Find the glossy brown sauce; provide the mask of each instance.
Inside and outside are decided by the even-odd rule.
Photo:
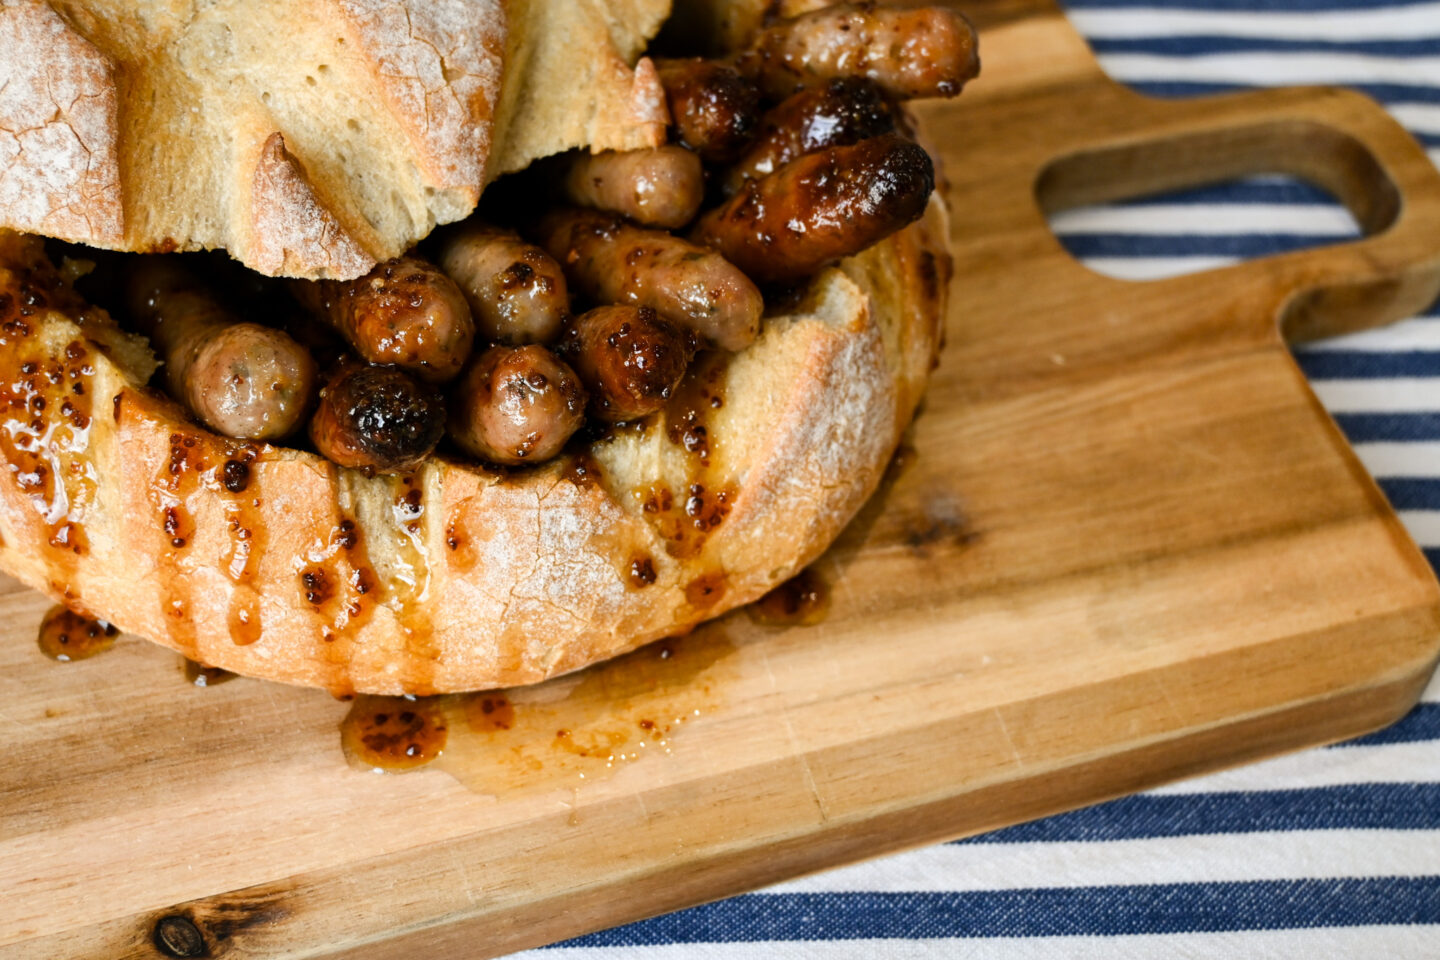
[[[562,477],[578,487],[588,488],[598,485],[603,477],[603,471],[600,465],[588,451],[582,451],[568,457],[562,468]]]
[[[686,727],[721,706],[723,685],[734,673],[727,661],[737,648],[713,625],[680,639],[663,640],[611,661],[533,687],[430,698],[358,697],[342,724],[342,742],[351,764],[364,769],[405,772],[431,762],[476,792],[500,796],[574,790],[606,779],[633,762],[672,754]]]
[[[428,548],[425,539],[425,515],[427,508],[424,498],[422,477],[417,475],[392,478],[393,498],[392,517],[399,531],[396,574],[388,586],[391,604],[406,635],[406,648],[411,657],[411,673],[406,679],[406,688],[412,693],[423,696],[433,692],[435,667],[441,653],[434,640],[432,621],[424,603],[429,594]]]
[[[209,666],[187,658],[182,658],[181,668],[188,684],[199,687],[211,687],[234,679],[237,675],[221,668]]]
[[[90,550],[83,522],[95,499],[97,484],[94,465],[89,455],[94,372],[88,343],[78,338],[53,349],[38,340],[33,316],[56,300],[68,298],[54,270],[21,270],[16,294],[0,294],[0,346],[5,348],[7,363],[4,382],[0,382],[0,455],[4,460],[8,477],[34,506],[40,528],[34,541],[43,543],[48,565],[68,585],[79,558]]]
[[[434,700],[405,697],[367,696],[356,697],[341,726],[342,746],[352,765],[362,768],[395,773],[406,772],[431,763],[441,756],[447,745],[450,722],[443,704]]]
[[[173,646],[186,656],[194,659],[198,646],[190,571],[180,563],[188,555],[195,532],[190,500],[201,487],[201,474],[207,467],[200,438],[177,430],[169,435],[169,457],[150,488],[150,498],[154,509],[159,545],[156,553],[162,587],[161,609],[167,634]]]
[[[722,599],[728,588],[728,579],[722,571],[715,570],[704,573],[691,580],[685,587],[686,602],[696,614],[701,614],[713,607]]]
[[[626,583],[628,588],[634,590],[642,589],[654,584],[657,578],[657,573],[653,558],[646,553],[638,553],[630,558],[626,575]]]
[[[336,483],[337,496],[334,506],[335,522],[322,548],[306,558],[309,562],[299,571],[298,584],[303,600],[315,614],[328,666],[324,685],[336,697],[349,697],[354,693],[350,672],[355,634],[370,620],[383,591],[372,564],[362,529],[350,503],[341,497]]]
[[[462,573],[473,569],[478,557],[476,545],[467,525],[458,518],[447,524],[445,542],[450,558],[450,565],[455,570]]]
[[[510,730],[515,724],[515,707],[503,693],[493,692],[481,692],[459,697],[460,708],[465,720],[466,729],[478,732],[488,732]]]
[[[119,631],[111,624],[76,612],[63,605],[56,605],[49,610],[40,625],[37,640],[39,648],[50,659],[62,662],[83,660],[104,652],[113,646]]]
[[[226,530],[229,539],[228,552],[223,561],[224,572],[234,585],[227,615],[227,625],[230,638],[237,645],[250,645],[259,640],[263,633],[259,594],[253,584],[258,573],[268,538],[267,529],[260,511],[261,501],[250,485],[259,465],[260,451],[251,445],[236,450],[213,470],[210,486],[217,488],[224,506]]]
[[[717,466],[718,442],[711,428],[713,413],[724,406],[724,378],[728,368],[728,355],[715,352],[699,354],[664,413],[666,438],[686,452],[687,480],[678,490],[658,481],[633,491],[645,517],[664,542],[668,554],[682,560],[699,555],[710,534],[722,524],[732,509],[738,488],[721,474]]]
[[[691,558],[700,553],[709,536],[728,516],[738,490],[732,483],[715,488],[696,481],[678,495],[663,483],[655,483],[637,492],[641,499],[642,513],[663,540],[668,554],[679,559]]]
[[[683,448],[694,457],[696,468],[710,467],[715,438],[711,436],[710,422],[713,412],[724,407],[724,377],[728,370],[728,356],[718,352],[706,352],[696,357],[667,409],[666,434],[671,442]]]
[[[808,568],[775,588],[747,608],[753,619],[763,624],[782,626],[813,626],[823,621],[828,613],[830,602],[830,589],[824,578],[815,570]]]

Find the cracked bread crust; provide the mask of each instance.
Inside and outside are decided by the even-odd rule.
[[[0,397],[12,418],[0,433],[0,451],[10,468],[0,478],[0,566],[28,584],[205,663],[260,678],[350,692],[426,694],[533,683],[633,649],[754,600],[819,556],[872,493],[920,398],[938,347],[949,270],[943,209],[934,199],[925,219],[818,277],[790,314],[768,317],[757,343],[736,355],[703,357],[669,410],[643,429],[625,430],[542,467],[504,475],[438,456],[409,478],[367,477],[305,452],[223,439],[196,426],[127,371],[102,312],[84,309],[43,262],[38,240],[0,232],[0,382],[14,385]]]
[[[439,224],[461,219],[473,210],[486,180],[567,148],[626,149],[663,143],[668,116],[652,64],[636,57],[669,11],[668,0],[354,0],[170,0],[12,0],[0,6],[0,226],[120,251],[225,249],[252,268],[271,275],[349,279],[408,249]]]

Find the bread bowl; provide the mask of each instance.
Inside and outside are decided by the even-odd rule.
[[[944,206],[933,197],[919,219],[870,248],[826,268],[783,300],[772,299],[757,340],[737,352],[705,352],[661,413],[571,444],[556,460],[521,470],[500,470],[441,451],[404,476],[342,468],[304,448],[216,436],[148,383],[155,365],[145,343],[78,298],[38,238],[7,229],[0,236],[0,402],[9,412],[0,432],[0,566],[38,590],[205,663],[250,676],[328,689],[333,693],[425,694],[535,683],[685,630],[764,594],[819,556],[873,491],[918,403],[937,354],[949,272]],[[194,229],[177,245],[226,246],[234,256],[268,274],[343,275],[408,247],[417,237],[399,228],[378,239],[313,218],[303,243],[260,217],[228,216],[215,234]],[[256,212],[254,187],[268,177],[313,206],[339,177],[308,178],[284,132],[261,135],[249,203],[231,197],[231,211]],[[0,203],[9,226],[97,244],[144,249],[155,240],[144,220],[77,233],[52,197],[49,214],[28,219]],[[629,70],[630,122],[611,122],[591,107],[575,129],[591,144],[656,140],[643,109],[646,67]],[[557,139],[519,131],[507,108],[528,95],[503,84],[488,94],[492,159],[554,149]],[[530,20],[497,41],[507,71],[545,55],[524,45]],[[651,6],[616,3],[641,37],[659,26]],[[44,26],[49,8],[34,2],[25,16]],[[400,5],[344,1],[345,12]]]

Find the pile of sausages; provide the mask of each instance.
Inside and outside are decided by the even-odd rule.
[[[170,258],[149,258],[129,277],[128,312],[162,356],[167,389],[210,427],[231,437],[278,441],[307,427],[315,449],[339,465],[381,472],[408,472],[446,437],[463,453],[499,466],[535,463],[556,456],[588,417],[610,423],[638,420],[666,405],[699,349],[741,350],[757,337],[765,304],[761,291],[799,284],[827,265],[864,249],[920,217],[935,183],[931,159],[906,134],[897,100],[954,95],[978,70],[973,30],[961,16],[941,8],[877,9],[869,4],[842,4],[766,26],[749,48],[723,60],[670,60],[657,63],[673,120],[673,143],[653,149],[561,157],[533,173],[553,202],[518,217],[513,229],[473,219],[440,233],[421,256],[415,253],[387,261],[356,281],[287,281],[293,300],[344,339],[344,351],[321,372],[301,332],[236,320],[223,301]]]

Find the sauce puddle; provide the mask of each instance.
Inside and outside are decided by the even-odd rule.
[[[209,666],[182,656],[181,661],[181,668],[187,683],[197,687],[208,688],[235,679],[238,675],[221,668]]]
[[[357,696],[341,726],[341,740],[348,760],[356,769],[400,773],[432,765],[478,793],[500,796],[570,791],[610,778],[621,768],[650,757],[671,755],[685,728],[720,705],[719,688],[726,659],[737,649],[718,628],[709,628],[679,639],[662,640],[606,663],[532,687],[478,693],[424,697]]]
[[[61,605],[56,605],[46,614],[39,627],[37,642],[42,653],[54,661],[71,662],[86,659],[109,650],[114,644],[119,629],[104,621],[88,617]]]
[[[773,589],[747,608],[752,619],[760,624],[776,626],[813,626],[823,622],[829,612],[830,598],[829,585],[816,570],[808,568]]]

